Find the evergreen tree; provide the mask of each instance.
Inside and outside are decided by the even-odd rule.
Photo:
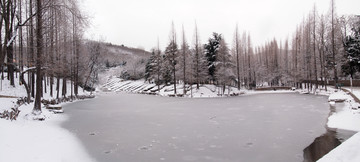
[[[164,84],[167,85],[171,82],[172,78],[172,70],[170,64],[170,62],[169,61],[165,61],[162,65],[161,70],[162,68],[161,72],[162,82],[166,83]],[[168,60],[166,55],[163,55],[163,60]]]
[[[346,63],[343,65],[342,66],[342,70],[346,75],[350,75],[352,77],[355,72],[360,71],[360,20],[359,22],[356,26],[352,28],[352,34],[346,37],[345,42],[344,40],[345,56],[347,59]]]
[[[149,81],[149,82],[153,79],[152,76],[154,72],[153,69],[154,67],[153,66],[155,59],[154,61],[155,57],[155,52],[153,49],[152,53],[145,66],[145,73],[144,78],[145,76],[145,81]]]
[[[152,64],[154,76],[156,85],[158,85],[158,90],[160,90],[160,84],[162,84],[161,78],[163,58],[161,54],[161,52],[158,46],[158,49],[156,51],[155,56],[153,60],[153,64]]]
[[[216,65],[215,63],[217,60],[217,55],[220,44],[221,39],[222,35],[214,32],[213,34],[213,38],[209,38],[208,43],[209,44],[205,44],[204,49],[205,47],[205,53],[208,63],[208,72],[210,77],[210,81],[216,81],[215,74],[216,69]]]

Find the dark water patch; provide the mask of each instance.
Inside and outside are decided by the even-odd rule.
[[[311,144],[303,150],[304,154],[303,156],[304,158],[304,162],[314,162],[318,160],[335,148],[341,144],[343,142],[356,133],[352,131],[341,130],[337,129],[339,130],[329,130],[324,134],[319,137],[316,138],[312,144]]]
[[[315,139],[310,145],[303,150],[303,152],[304,162],[315,162],[334,149],[346,140],[356,133],[357,132],[339,129],[335,129],[327,128],[327,132],[324,134],[316,138]],[[342,103],[337,103],[339,104],[330,105],[330,109],[329,116],[339,111],[343,108],[344,104]]]

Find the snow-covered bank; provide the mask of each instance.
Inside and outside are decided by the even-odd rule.
[[[341,161],[345,162],[356,162],[360,161],[360,116],[359,103],[356,103],[352,97],[348,94],[342,91],[333,93],[329,97],[329,102],[340,101],[345,100],[344,106],[340,108],[337,112],[334,112],[330,117],[329,115],[327,126],[332,128],[355,131],[355,132],[359,132],[328,153],[328,154],[317,161],[322,162],[337,162]],[[360,93],[356,91],[354,95],[359,98]]]
[[[1,129],[0,138],[1,139],[0,146],[0,161],[23,162],[27,161],[46,162],[58,162],[87,161],[94,161],[87,153],[81,144],[72,133],[61,127],[60,125],[67,117],[63,114],[54,114],[44,109],[42,113],[47,119],[43,121],[36,121],[28,119],[33,107],[33,103],[28,105],[24,105],[20,107],[21,112],[17,120],[13,121],[0,119],[0,131]],[[1,99],[0,102],[3,103],[4,99]]]
[[[26,96],[26,91],[23,85],[19,85],[19,80],[15,77],[15,87],[11,86],[7,80],[2,80],[0,90],[0,113],[7,111],[11,112],[11,108],[18,108],[20,111],[19,115],[16,120],[11,121],[0,118],[0,162],[24,162],[28,161],[45,162],[53,162],[94,161],[88,154],[74,134],[61,127],[61,123],[68,119],[65,114],[55,114],[46,109],[42,104],[42,113],[39,117],[46,119],[42,121],[33,120],[32,111],[35,103],[23,104],[19,108],[17,104],[18,98]],[[49,86],[46,94],[44,91],[44,97],[41,99],[50,100],[56,99],[49,94]],[[79,95],[88,95],[88,92],[83,92],[82,88],[79,87]],[[67,92],[71,91],[71,87],[70,82],[67,82]],[[71,96],[68,92],[67,97]],[[60,85],[62,85],[62,81],[60,81]],[[60,88],[60,95],[62,89]],[[9,96],[10,98],[4,96]]]
[[[333,114],[328,118],[328,127],[333,128],[337,128],[341,129],[354,131],[359,132],[360,130],[360,111],[358,110],[353,110],[351,109],[352,107],[350,103],[345,103],[345,105],[340,111]]]
[[[333,128],[335,128],[347,130],[359,132],[360,130],[360,114],[359,103],[356,103],[352,97],[350,95],[343,91],[339,91],[334,93],[329,96],[329,100],[330,102],[337,101],[345,101],[344,106],[329,116],[328,121],[328,127]]]
[[[358,133],[354,135],[346,141],[323,157],[317,162],[359,162],[360,160],[360,133]]]

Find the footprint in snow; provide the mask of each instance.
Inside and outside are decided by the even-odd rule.
[[[148,146],[142,146],[137,149],[140,151],[147,151],[151,150],[152,145],[151,144]]]
[[[88,134],[92,136],[96,135],[96,133],[95,132],[91,132],[91,133]]]
[[[250,148],[255,144],[251,142],[247,142],[249,143],[246,143],[244,147],[249,148]]]
[[[113,152],[110,150],[104,151],[105,154],[108,154]]]

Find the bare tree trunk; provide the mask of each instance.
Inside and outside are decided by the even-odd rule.
[[[315,74],[314,73],[315,79],[315,89],[318,89],[318,79],[317,70],[316,55],[316,9],[314,4],[313,19],[314,19],[313,22],[313,45],[314,61],[314,72]]]
[[[37,12],[36,18],[37,22],[36,37],[37,35],[37,43],[36,47],[37,47],[36,67],[36,91],[35,102],[33,112],[34,114],[38,114],[41,113],[41,97],[42,89],[41,85],[42,81],[42,74],[41,70],[42,62],[43,44],[42,27],[42,12],[41,14],[42,6],[42,0],[37,0],[36,6]]]
[[[199,89],[200,75],[200,61],[199,40],[197,25],[195,22],[195,57],[196,61],[195,59],[196,65],[195,69],[195,73],[196,81],[197,89]]]
[[[50,64],[53,65],[55,64],[54,59],[55,52],[54,47],[54,28],[55,22],[54,22],[56,18],[54,13],[54,9],[52,7],[50,10],[50,17],[53,17],[50,20],[50,52]],[[50,70],[50,96],[53,97],[53,93],[54,77],[54,73],[55,69],[53,68],[51,69]],[[55,1],[51,1],[52,5],[54,2]]]
[[[250,53],[247,53],[248,59],[248,74],[247,85],[250,90],[251,88],[250,89],[251,76],[251,69],[250,65],[251,67],[250,58]]]
[[[36,62],[35,58],[34,41],[34,33],[33,35],[34,30],[34,26],[33,19],[30,19],[29,32],[30,39],[29,43],[30,49],[30,66],[34,66],[35,60]],[[31,82],[30,90],[31,88],[31,96],[34,97],[35,97],[35,74],[33,71],[30,78]],[[30,14],[28,15],[33,15],[33,2],[34,1],[30,0],[29,5],[29,10]]]
[[[183,38],[182,47],[183,63],[183,83],[184,81],[183,86],[183,94],[185,97],[186,93],[186,60],[187,46],[185,38],[185,33],[183,25],[182,27],[182,40]]]
[[[15,87],[14,78],[14,61],[13,63],[14,55],[13,44],[14,40],[13,35],[14,20],[15,16],[16,2],[10,1],[6,2],[1,2],[3,3],[1,7],[2,7],[2,15],[4,20],[5,30],[5,43],[4,41],[5,50],[7,57],[8,76],[8,80],[10,80],[10,85]]]
[[[23,34],[22,30],[23,31],[21,27],[20,26],[19,33],[19,65],[20,71],[23,71],[24,62],[22,61],[24,60],[23,53]],[[19,21],[22,22],[22,0],[20,0],[19,3]]]
[[[57,80],[56,87],[57,95],[56,93],[56,98],[59,99],[60,85],[60,78],[58,75]]]
[[[332,54],[332,59],[333,63],[332,64],[334,75],[334,85],[336,89],[337,87],[338,80],[337,76],[336,63],[336,53],[335,36],[335,19],[334,21],[335,17],[335,4],[334,0],[331,0],[331,38]]]
[[[238,25],[236,25],[235,36],[235,44],[236,60],[236,64],[237,68],[236,66],[237,72],[237,87],[239,91],[241,87],[239,86],[241,86],[240,81],[240,67],[239,60],[240,62],[239,57],[239,40],[238,35],[239,37],[238,30]]]

